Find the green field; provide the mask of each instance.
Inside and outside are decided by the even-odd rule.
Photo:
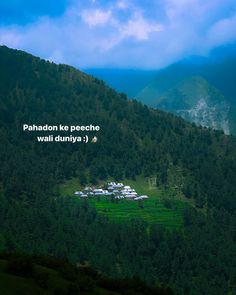
[[[98,213],[109,217],[113,222],[124,222],[131,219],[141,218],[142,219],[149,223],[160,224],[170,228],[178,228],[182,226],[182,215],[183,211],[186,207],[191,205],[190,202],[185,199],[178,193],[170,189],[162,189],[151,186],[147,180],[139,176],[135,181],[129,180],[123,180],[124,185],[129,185],[136,190],[138,194],[145,194],[149,196],[147,200],[140,202],[129,200],[123,200],[113,201],[108,197],[99,197],[87,199],[89,203],[97,209]],[[80,202],[84,202],[86,200],[82,200],[74,195],[74,191],[82,189],[77,180],[73,179],[60,186],[60,192],[62,196],[73,196]],[[168,200],[169,206],[166,205],[166,200]],[[103,182],[95,187],[105,184]]]

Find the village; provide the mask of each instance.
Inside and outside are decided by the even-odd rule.
[[[83,191],[77,191],[73,194],[80,197],[80,198],[84,198],[103,197],[109,197],[112,199],[118,199],[131,200],[136,201],[145,200],[149,198],[147,195],[138,195],[138,193],[134,189],[129,186],[122,184],[124,183],[109,182],[103,187],[105,188],[99,188],[85,187]]]

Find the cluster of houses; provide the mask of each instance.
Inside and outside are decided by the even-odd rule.
[[[116,199],[121,199],[138,201],[148,199],[148,195],[138,195],[136,191],[129,186],[124,185],[123,183],[110,182],[104,187],[106,188],[95,188],[87,187],[82,191],[77,191],[73,194],[80,197],[81,198],[87,198],[92,197],[107,196]]]

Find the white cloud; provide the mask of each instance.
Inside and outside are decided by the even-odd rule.
[[[136,13],[134,17],[134,18],[129,20],[128,23],[121,27],[123,37],[133,37],[140,41],[148,40],[150,34],[155,32],[159,32],[163,30],[163,26],[161,24],[155,23],[150,22],[144,19],[143,16],[138,13]]]
[[[121,0],[117,2],[116,6],[118,9],[125,10],[128,8],[128,4],[127,1]]]
[[[104,25],[108,23],[111,19],[112,18],[112,14],[111,10],[105,11],[106,10],[96,9],[94,10],[84,10],[81,15],[84,22],[90,26],[91,27]]]
[[[60,63],[66,64],[67,62],[64,56],[63,57],[63,53],[59,50],[54,50],[50,56],[46,58],[45,59],[52,62],[59,64]]]
[[[232,16],[235,6],[234,0],[204,0],[163,0],[159,1],[150,0],[150,8],[145,0],[146,7],[137,0],[118,0],[116,1],[104,1],[102,7],[99,0],[94,3],[90,1],[73,2],[76,4],[70,5],[62,16],[55,18],[43,17],[31,24],[23,26],[0,27],[0,43],[8,46],[25,50],[42,57],[57,62],[68,63],[80,67],[126,67],[157,68],[165,66],[182,58],[192,54],[206,53],[216,46],[236,40],[236,14]]]
[[[0,44],[9,46],[10,47],[17,48],[21,43],[22,39],[20,35],[17,30],[11,29],[0,29]]]
[[[120,22],[114,19],[111,23],[114,27],[111,33],[105,36],[101,36],[99,43],[99,49],[104,52],[111,50],[120,45],[124,40],[128,40],[131,38],[139,42],[146,42],[150,39],[150,34],[160,32],[163,30],[163,26],[161,24],[157,23],[150,22],[144,18],[140,12],[135,11],[134,15],[132,15],[130,19],[125,23]]]
[[[235,14],[231,17],[220,20],[213,25],[209,30],[207,34],[208,46],[210,47],[217,46],[221,45],[225,43],[234,41],[236,38],[236,14]]]

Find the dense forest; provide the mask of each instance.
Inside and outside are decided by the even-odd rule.
[[[234,294],[236,275],[235,247],[236,171],[236,141],[234,137],[226,136],[221,132],[198,127],[172,115],[149,108],[134,100],[128,100],[125,95],[117,93],[98,80],[66,65],[56,65],[32,56],[23,52],[0,47],[0,200],[0,251],[19,251],[34,254],[49,255],[67,259],[72,263],[82,263],[87,262],[104,274],[113,277],[139,277],[151,285],[163,285],[172,287],[178,294]],[[188,209],[184,213],[184,225],[181,230],[170,231],[158,225],[149,225],[138,219],[125,224],[116,224],[101,216],[86,202],[78,203],[72,198],[63,198],[59,196],[58,187],[62,182],[73,177],[78,178],[82,185],[112,178],[118,180],[125,178],[135,179],[139,174],[145,177],[157,176],[157,186],[167,186],[168,172],[174,168],[181,172],[183,181],[181,189],[186,198],[194,198],[196,206]],[[55,125],[61,124],[68,125],[85,125],[92,124],[101,126],[96,144],[48,143],[37,143],[34,133],[22,131],[22,124]]]

